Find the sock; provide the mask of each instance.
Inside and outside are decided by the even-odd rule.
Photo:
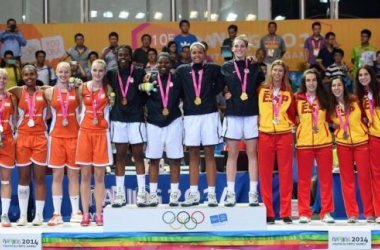
[[[124,184],[125,176],[116,176],[116,185],[117,191],[118,193],[123,192],[124,192]]]
[[[227,182],[227,189],[229,192],[233,192],[234,194],[235,190],[235,182]]]
[[[257,192],[257,188],[258,182],[256,181],[250,181],[250,192],[254,192],[253,193]]]
[[[62,197],[62,195],[58,196],[54,196],[54,195],[52,196],[53,200],[54,213],[57,214],[61,214]]]
[[[208,189],[208,193],[215,193],[215,186],[211,186],[213,187],[209,186]]]
[[[43,212],[45,201],[43,200],[36,200],[36,215],[41,214],[39,215],[43,216]]]
[[[27,214],[28,202],[30,191],[30,190],[29,186],[26,186],[18,185],[18,197],[20,212],[20,216],[26,216]]]
[[[179,188],[179,183],[172,183],[170,184],[171,188],[171,192],[177,192]]]
[[[2,208],[2,215],[6,215],[8,214],[11,201],[11,199],[7,198],[1,198]]]
[[[158,191],[157,190],[158,183],[150,183],[149,185],[150,189],[150,193],[154,193]]]
[[[79,195],[75,196],[70,196],[71,205],[72,209],[72,214],[77,214],[79,211]]]
[[[194,193],[198,192],[198,185],[194,185],[196,186],[190,186],[190,193]]]
[[[145,192],[145,174],[141,174],[143,175],[137,175],[138,193],[139,192]]]

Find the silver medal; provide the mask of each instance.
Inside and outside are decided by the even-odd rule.
[[[278,125],[280,124],[279,118],[277,117],[276,117],[272,120],[273,124]]]
[[[29,119],[28,124],[27,122],[28,127],[34,127],[35,125],[35,123],[33,119]]]
[[[93,119],[93,124],[96,125],[98,124],[98,119],[96,118]]]
[[[66,127],[66,125],[67,127],[69,123],[67,118],[64,118],[62,122],[62,126]]]

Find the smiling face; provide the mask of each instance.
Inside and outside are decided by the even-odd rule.
[[[7,71],[3,70],[5,69],[0,69],[0,89],[3,89],[1,90],[5,89],[6,86],[8,81],[8,75]]]
[[[283,66],[281,65],[275,65],[272,69],[272,74],[273,82],[278,82],[276,83],[282,82],[285,72],[285,70]]]
[[[234,53],[235,59],[240,60],[244,59],[246,55],[246,52],[247,48],[245,42],[242,40],[236,40],[236,38],[233,44],[232,50]]]
[[[193,63],[198,64],[199,64],[203,63],[205,56],[205,52],[204,48],[200,45],[196,45],[191,48],[191,56]]]
[[[163,56],[159,57],[159,58],[157,62],[158,64],[158,70],[161,75],[164,75],[169,73],[172,67],[171,62],[167,57]]]
[[[305,76],[305,83],[307,91],[307,92],[312,93],[316,93],[317,87],[318,84],[316,75],[314,73],[310,73]]]
[[[344,91],[344,85],[341,79],[337,78],[332,81],[331,88],[333,95],[338,99],[343,97]]]
[[[56,71],[57,76],[60,83],[67,83],[71,74],[71,69],[69,64],[65,62],[62,62],[58,64]]]
[[[131,55],[128,49],[127,49],[121,48],[123,49],[119,49],[118,52],[117,57],[118,55],[118,62],[120,67],[123,68],[127,68],[129,66],[131,59]]]
[[[25,68],[24,70],[23,68],[22,75],[23,81],[25,82],[26,86],[30,87],[34,87],[36,84],[37,77],[37,73],[35,69],[29,68]]]
[[[105,75],[105,69],[106,71],[105,65],[104,65],[100,63],[96,63],[96,62],[92,64],[92,66],[91,73],[93,81],[98,82],[102,82]]]
[[[359,70],[358,75],[358,79],[361,85],[365,87],[368,87],[371,81],[371,76],[369,72],[368,73],[367,69],[363,68]]]

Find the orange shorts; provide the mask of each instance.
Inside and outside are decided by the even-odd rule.
[[[4,135],[4,138],[2,138],[3,147],[0,148],[0,167],[2,167],[12,169],[15,167],[15,142],[12,134],[11,134]]]
[[[18,133],[17,137],[16,146],[16,161],[17,166],[21,167],[30,165],[32,162],[39,165],[46,166],[47,164],[46,160],[47,160],[47,133]]]
[[[75,158],[77,143],[77,138],[67,138],[49,137],[48,148],[48,168],[63,168],[66,166],[71,169],[78,170],[81,168],[75,164]]]
[[[96,167],[102,167],[109,166],[113,164],[113,157],[111,145],[110,140],[110,136],[109,131],[97,131],[79,130],[78,141],[76,156],[76,160],[75,163],[79,165],[93,165]]]

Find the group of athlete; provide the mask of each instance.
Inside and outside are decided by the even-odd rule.
[[[275,223],[275,217],[272,201],[272,174],[277,157],[280,186],[280,216],[284,223],[291,223],[291,201],[293,182],[293,127],[296,126],[298,185],[299,223],[307,223],[311,221],[310,198],[311,176],[314,160],[316,159],[320,181],[322,210],[320,214],[321,220],[327,223],[335,223],[331,215],[334,210],[332,185],[333,147],[333,137],[336,141],[344,201],[349,224],[357,222],[359,213],[355,192],[354,162],[357,170],[359,188],[364,208],[364,215],[368,223],[380,222],[380,113],[379,84],[371,67],[365,66],[358,69],[356,76],[356,95],[349,96],[343,78],[335,77],[325,87],[317,71],[311,69],[304,72],[298,94],[294,94],[289,82],[287,65],[281,60],[274,61],[265,77],[259,64],[247,56],[248,39],[243,35],[235,38],[232,45],[234,58],[221,66],[211,63],[205,63],[205,46],[195,41],[190,47],[192,63],[181,65],[173,74],[170,54],[164,53],[158,54],[158,73],[148,74],[141,68],[131,64],[132,50],[130,46],[119,46],[116,52],[118,65],[107,72],[104,60],[95,60],[91,67],[92,80],[84,83],[70,78],[70,65],[63,61],[56,67],[57,83],[55,87],[36,87],[37,70],[29,64],[22,69],[22,77],[26,85],[5,90],[8,73],[0,68],[0,120],[1,146],[0,150],[2,214],[1,223],[3,227],[11,226],[8,216],[11,194],[11,171],[17,164],[19,173],[18,192],[20,215],[17,226],[27,226],[27,211],[31,174],[33,170],[36,213],[32,224],[37,226],[43,223],[43,211],[46,193],[45,178],[46,166],[52,168],[53,174],[52,192],[53,196],[54,215],[48,222],[49,227],[64,223],[61,214],[63,176],[66,170],[69,181],[69,192],[72,210],[70,222],[77,222],[84,226],[90,225],[89,204],[91,193],[91,179],[93,174],[95,182],[96,225],[103,225],[102,213],[105,188],[104,179],[105,167],[113,164],[111,141],[116,145],[116,194],[112,207],[123,207],[126,203],[124,178],[128,147],[131,146],[136,169],[138,188],[136,203],[138,207],[157,206],[160,200],[157,194],[159,163],[165,149],[170,164],[171,183],[169,206],[198,206],[200,199],[198,188],[200,156],[201,146],[204,152],[208,185],[207,204],[211,207],[219,206],[215,191],[216,167],[213,148],[224,138],[228,145],[227,176],[227,196],[223,206],[232,207],[236,204],[235,187],[236,166],[239,153],[239,142],[244,139],[248,159],[250,183],[249,206],[259,206],[257,186],[259,177],[261,197],[267,209],[267,223]],[[190,192],[183,202],[179,202],[179,177],[181,160],[184,156],[183,145],[188,148],[190,156]],[[219,93],[223,93],[226,103],[225,115],[222,126],[215,100]],[[149,173],[149,195],[145,189],[144,149],[146,158],[150,160]],[[46,120],[52,118],[49,136],[47,132]],[[79,193],[81,199],[83,212],[79,210]],[[330,133],[329,122],[335,133]],[[79,186],[79,171],[82,180]]]

